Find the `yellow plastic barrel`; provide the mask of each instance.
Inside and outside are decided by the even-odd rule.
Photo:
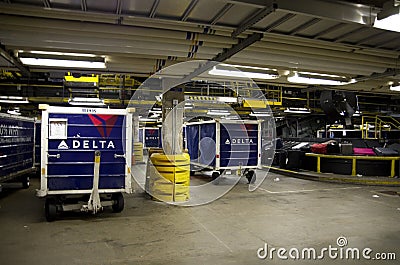
[[[143,163],[143,143],[139,142],[135,142],[133,148],[134,146],[134,157],[135,163]]]
[[[167,155],[160,153],[153,152],[150,157],[147,170],[146,187],[146,191],[148,191],[153,198],[164,201],[171,202],[181,202],[189,200],[190,182],[190,157],[187,153],[176,155]]]

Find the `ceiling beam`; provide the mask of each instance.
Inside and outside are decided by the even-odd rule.
[[[3,45],[0,44],[0,56],[1,56],[6,60],[8,61],[20,70],[23,76],[27,76],[28,77],[30,76],[30,72],[28,68],[23,65],[23,64],[19,62],[18,58],[6,51]]]
[[[116,13],[118,15],[120,15],[122,12],[122,0],[117,0]]]
[[[81,0],[81,7],[82,11],[86,12],[87,10],[87,4],[86,0]]]
[[[192,0],[184,12],[181,18],[181,21],[186,21],[189,16],[198,3],[200,1],[198,0]]]
[[[341,22],[355,23],[367,25],[371,25],[380,10],[366,5],[352,3],[341,1],[308,0],[297,1],[289,0],[229,0],[228,2],[240,5],[249,5],[260,8],[267,7],[274,3],[276,6],[276,10],[286,11],[291,13],[308,15],[319,18],[326,18]]]
[[[149,14],[149,18],[154,18],[159,4],[160,0],[155,0]]]
[[[275,11],[275,5],[270,5],[258,11],[247,18],[232,32],[231,37],[237,37],[237,36],[245,31],[250,28],[268,15]]]
[[[355,79],[357,82],[366,81],[382,78],[393,76],[400,74],[400,69],[394,69],[388,68],[385,72],[381,73],[373,73],[373,74],[369,76],[357,77]]]
[[[234,45],[230,48],[225,50],[217,55],[211,60],[215,61],[222,62],[228,59],[237,53],[256,42],[262,39],[264,34],[260,33],[255,33],[244,39],[241,39],[238,43]]]
[[[231,3],[227,3],[212,19],[210,22],[211,25],[215,25],[230,9],[235,5]]]
[[[49,0],[43,0],[43,3],[46,8],[51,8],[51,5]]]

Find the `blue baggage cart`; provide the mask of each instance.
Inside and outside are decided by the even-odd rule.
[[[217,179],[223,172],[245,176],[251,184],[256,181],[255,169],[261,169],[261,121],[255,120],[211,120],[198,122],[186,123],[186,139],[187,147],[191,160],[191,171],[206,170],[212,170],[212,180]]]
[[[22,186],[25,188],[29,188],[29,175],[34,172],[35,168],[33,167],[34,149],[34,119],[25,117],[1,113],[0,114],[0,192],[3,184],[4,186],[6,182],[22,182]]]
[[[54,221],[58,212],[72,210],[91,211],[95,213],[104,206],[112,206],[114,212],[121,212],[124,207],[124,199],[122,193],[132,193],[130,169],[132,161],[132,115],[133,109],[110,109],[79,107],[59,107],[42,105],[41,144],[41,186],[37,193],[37,197],[46,197],[45,210],[47,221]]]

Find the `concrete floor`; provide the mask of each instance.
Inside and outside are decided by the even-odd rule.
[[[260,188],[254,192],[249,192],[244,181],[222,198],[207,205],[195,207],[176,207],[146,199],[142,192],[125,196],[125,210],[121,213],[115,214],[108,210],[95,216],[81,213],[72,213],[64,214],[61,219],[51,223],[45,222],[44,211],[44,201],[35,197],[35,190],[39,185],[39,179],[33,179],[31,187],[27,190],[18,189],[4,192],[0,197],[0,264],[175,264],[299,264],[320,262],[326,264],[399,264],[400,254],[400,195],[385,195],[378,192],[387,190],[399,192],[400,188],[389,188],[345,185],[315,182],[280,176],[270,173]],[[281,260],[275,255],[273,260],[269,259],[262,260],[257,257],[257,250],[267,244],[271,247],[290,249],[291,248],[314,248],[319,250],[330,245],[337,248],[336,239],[340,236],[345,236],[348,241],[347,247],[362,249],[369,246],[374,252],[396,252],[397,261],[331,260],[327,254],[322,261]],[[278,176],[281,181],[272,181]]]

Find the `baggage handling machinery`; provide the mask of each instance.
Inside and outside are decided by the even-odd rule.
[[[122,193],[132,193],[131,180],[132,146],[132,133],[133,127],[132,116],[135,109],[111,109],[80,107],[60,107],[44,105],[39,105],[42,110],[41,145],[41,183],[40,190],[37,190],[37,197],[46,197],[45,208],[46,221],[54,221],[59,212],[74,210],[89,211],[95,213],[105,206],[112,206],[113,212],[121,212],[124,207],[124,199]]]
[[[212,170],[211,176],[214,184],[218,184],[218,177],[225,172],[246,177],[249,183],[253,184],[256,180],[255,169],[261,169],[261,125],[262,121],[256,120],[225,120],[215,119],[215,120],[186,123],[186,138],[187,148],[191,158],[191,171],[195,171],[200,168],[202,170]]]

